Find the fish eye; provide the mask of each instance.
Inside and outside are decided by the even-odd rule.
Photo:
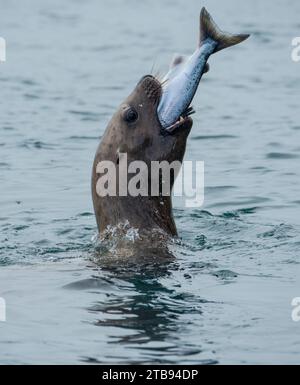
[[[128,107],[124,112],[124,120],[128,123],[134,123],[138,118],[138,112],[132,107]]]

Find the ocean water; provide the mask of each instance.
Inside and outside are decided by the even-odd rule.
[[[300,324],[292,320],[292,299],[300,296],[300,199],[299,195],[300,161],[300,117],[299,108],[300,64],[291,60],[292,38],[300,35],[300,2],[295,0],[255,1],[248,2],[207,0],[204,5],[195,0],[151,1],[39,0],[0,0],[0,35],[7,40],[7,62],[0,65],[0,295],[6,302],[6,322],[0,322],[0,364],[63,363],[146,363],[215,364],[300,363]],[[90,174],[95,150],[112,113],[141,77],[154,70],[165,72],[173,53],[191,54],[198,40],[198,14],[202,5],[206,6],[222,29],[253,35],[246,43],[213,56],[210,60],[211,70],[202,81],[193,104],[197,112],[185,159],[205,161],[205,203],[200,209],[189,209],[176,204],[175,215],[181,241],[172,245],[176,260],[164,266],[131,267],[115,266],[111,269],[92,263],[96,247],[94,239],[97,233],[90,192]]]

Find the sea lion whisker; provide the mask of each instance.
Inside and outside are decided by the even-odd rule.
[[[167,85],[169,81],[169,79],[166,79],[161,82],[161,87],[163,87]]]
[[[156,62],[154,61],[151,68],[150,74],[153,75],[154,74],[154,70],[156,65]]]

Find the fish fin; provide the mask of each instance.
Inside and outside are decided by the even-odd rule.
[[[235,35],[226,33],[221,31],[211,16],[208,12],[204,6],[201,11],[200,18],[200,42],[199,46],[201,46],[206,39],[210,38],[215,41],[217,45],[214,52],[217,52],[223,49],[233,46],[242,42],[247,39],[251,35],[247,34],[241,34]]]
[[[170,69],[171,69],[179,65],[184,63],[187,59],[187,57],[183,55],[177,54],[175,54],[172,60],[170,65]]]
[[[208,72],[209,72],[210,68],[210,67],[209,63],[206,63],[204,70],[203,74],[204,72],[204,74]]]

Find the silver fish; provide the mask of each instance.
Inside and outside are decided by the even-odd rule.
[[[168,73],[163,80],[164,85],[163,92],[158,108],[158,116],[161,124],[164,129],[170,131],[180,124],[183,119],[194,112],[192,108],[189,108],[196,92],[203,74],[208,71],[208,60],[211,55],[225,48],[238,44],[247,39],[251,35],[245,34],[234,35],[222,32],[217,26],[210,15],[205,8],[202,8],[200,16],[200,39],[199,46],[192,56],[187,59],[180,56],[176,56]]]

